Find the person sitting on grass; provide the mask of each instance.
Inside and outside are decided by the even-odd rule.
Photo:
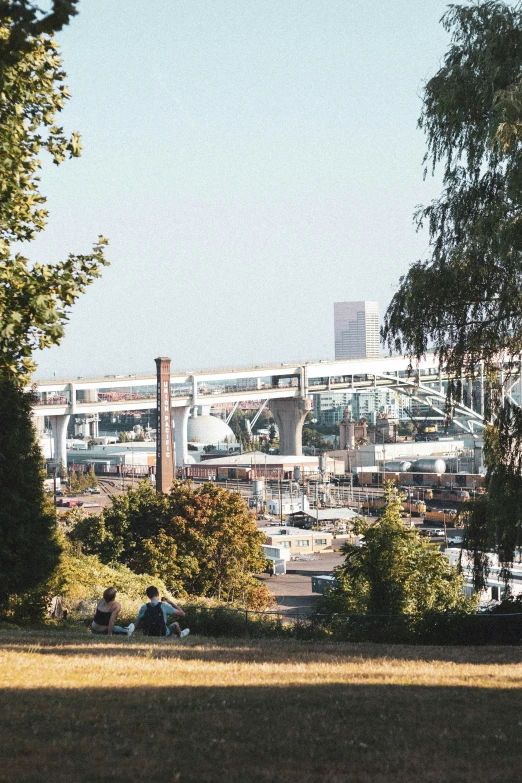
[[[95,634],[103,634],[110,635],[115,634],[130,636],[135,629],[135,625],[132,623],[126,627],[114,625],[121,608],[121,604],[115,601],[116,591],[115,587],[109,587],[104,591],[102,599],[98,602],[93,621],[91,625],[91,632]]]
[[[166,597],[162,597],[160,601],[158,588],[151,586],[146,589],[146,594],[149,599],[148,603],[142,605],[139,611],[137,621],[137,627],[143,630],[144,635],[151,636],[169,636],[174,635],[180,638],[186,637],[191,631],[187,628],[181,630],[178,622],[176,621],[168,625],[166,620],[170,616],[175,616],[181,618],[185,616],[183,610]]]

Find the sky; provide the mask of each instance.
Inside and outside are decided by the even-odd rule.
[[[439,22],[447,3],[436,0],[212,0],[80,0],[78,15],[58,37],[72,97],[60,118],[67,130],[82,133],[83,156],[57,167],[45,162],[41,178],[50,213],[48,229],[24,251],[31,259],[52,263],[72,252],[86,253],[101,233],[110,240],[107,256],[111,264],[73,307],[62,345],[37,354],[37,378],[68,378],[151,372],[156,356],[170,356],[175,371],[333,358],[333,301],[377,299],[383,314],[409,264],[428,253],[427,236],[416,232],[412,217],[416,206],[437,196],[440,181],[423,178],[424,136],[417,128],[423,84],[436,72],[450,40]]]

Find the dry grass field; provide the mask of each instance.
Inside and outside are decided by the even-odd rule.
[[[1,679],[0,782],[100,783],[105,781],[259,783],[290,780],[299,783],[394,783],[412,781],[475,783],[519,783],[522,779],[522,648],[408,647],[286,641],[213,640],[191,637],[183,642],[162,639],[152,643],[142,637],[101,639],[77,632],[41,631],[0,632]]]

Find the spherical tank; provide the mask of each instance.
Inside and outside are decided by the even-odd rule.
[[[440,458],[434,458],[427,457],[416,460],[411,464],[411,472],[428,473],[433,473],[442,474],[446,472],[446,464],[444,460]]]
[[[236,443],[236,439],[234,434],[230,427],[221,419],[211,415],[202,415],[188,419],[188,441],[202,444],[223,445]]]

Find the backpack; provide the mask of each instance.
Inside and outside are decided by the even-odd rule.
[[[143,630],[143,634],[147,636],[166,636],[166,626],[161,602],[156,603],[148,603],[143,617],[141,621],[141,625]]]

